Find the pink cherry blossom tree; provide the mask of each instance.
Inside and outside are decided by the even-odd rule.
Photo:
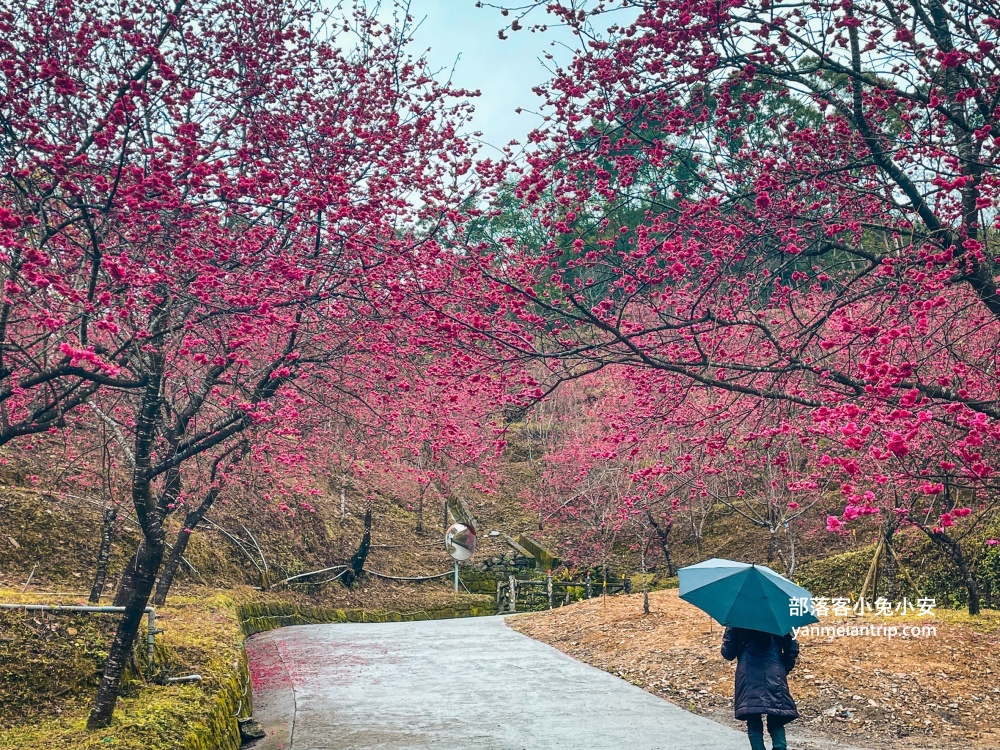
[[[809,450],[801,481],[824,471],[823,456],[843,473],[846,520],[870,513],[896,519],[886,484],[905,483],[905,514],[962,569],[957,546],[942,536],[962,522],[976,525],[992,512],[1000,396],[996,383],[998,319],[995,250],[1000,69],[997,64],[998,25],[990,10],[964,2],[822,5],[625,0],[621,3],[547,2],[550,19],[577,32],[577,53],[542,91],[548,120],[530,139],[532,151],[513,190],[521,209],[543,232],[543,242],[497,225],[478,245],[488,278],[509,297],[504,312],[521,327],[516,341],[502,326],[483,326],[521,357],[553,362],[539,392],[583,371],[615,366],[661,374],[665,390],[681,394],[693,384],[760,402],[785,402],[797,431],[836,442],[837,454]],[[958,502],[952,481],[974,495],[978,503]],[[521,26],[537,3],[511,10]],[[970,589],[970,611],[979,608]]]
[[[189,490],[213,488],[241,451],[246,434],[296,430],[305,391],[339,381],[343,399],[358,397],[392,373],[362,369],[395,346],[393,322],[405,316],[406,285],[436,251],[435,234],[456,221],[473,152],[456,134],[467,113],[458,93],[436,83],[406,50],[407,20],[401,12],[397,28],[377,21],[361,8],[327,13],[311,2],[140,3],[126,8],[97,3],[41,5],[23,0],[0,10],[4,84],[2,88],[4,310],[0,312],[3,345],[0,402],[5,404],[0,440],[62,425],[70,412],[113,426],[125,436],[131,500],[143,538],[120,593],[126,609],[110,649],[89,726],[104,727],[111,719],[122,674],[165,551],[164,520]]]

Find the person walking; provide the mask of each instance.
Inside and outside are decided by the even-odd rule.
[[[726,627],[721,647],[721,655],[728,661],[737,659],[734,696],[735,719],[746,721],[751,750],[767,750],[764,741],[764,715],[773,750],[788,750],[784,725],[800,716],[789,689],[787,675],[795,665],[799,650],[798,642],[791,633],[781,636],[761,631],[737,627]]]

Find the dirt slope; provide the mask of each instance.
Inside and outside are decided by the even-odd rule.
[[[894,638],[859,636],[829,637],[802,635],[800,662],[790,676],[790,687],[803,717],[788,727],[790,746],[798,750],[833,748],[845,743],[866,747],[887,747],[913,750],[1000,749],[1000,612],[990,611],[975,620],[961,613],[938,610],[933,617],[892,616],[892,624],[936,625],[937,635],[926,638]],[[693,711],[741,728],[746,725],[732,718],[733,664],[724,662],[718,652],[723,630],[703,613],[679,599],[675,590],[651,593],[651,615],[642,615],[642,595],[591,600],[548,612],[517,616],[507,621],[512,627]],[[887,621],[868,616],[859,618],[823,618],[822,624],[857,625]]]

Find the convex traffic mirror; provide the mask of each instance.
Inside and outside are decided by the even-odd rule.
[[[455,523],[447,529],[445,536],[445,545],[448,553],[453,559],[461,561],[468,560],[473,555],[476,545],[476,533],[474,528],[461,523]]]

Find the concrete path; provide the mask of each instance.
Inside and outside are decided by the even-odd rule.
[[[474,618],[406,623],[313,625],[284,628],[252,637],[246,645],[254,678],[254,715],[269,733],[253,750],[342,750],[450,748],[466,750],[748,750],[746,735],[688,712],[641,689],[509,629],[500,617]]]

